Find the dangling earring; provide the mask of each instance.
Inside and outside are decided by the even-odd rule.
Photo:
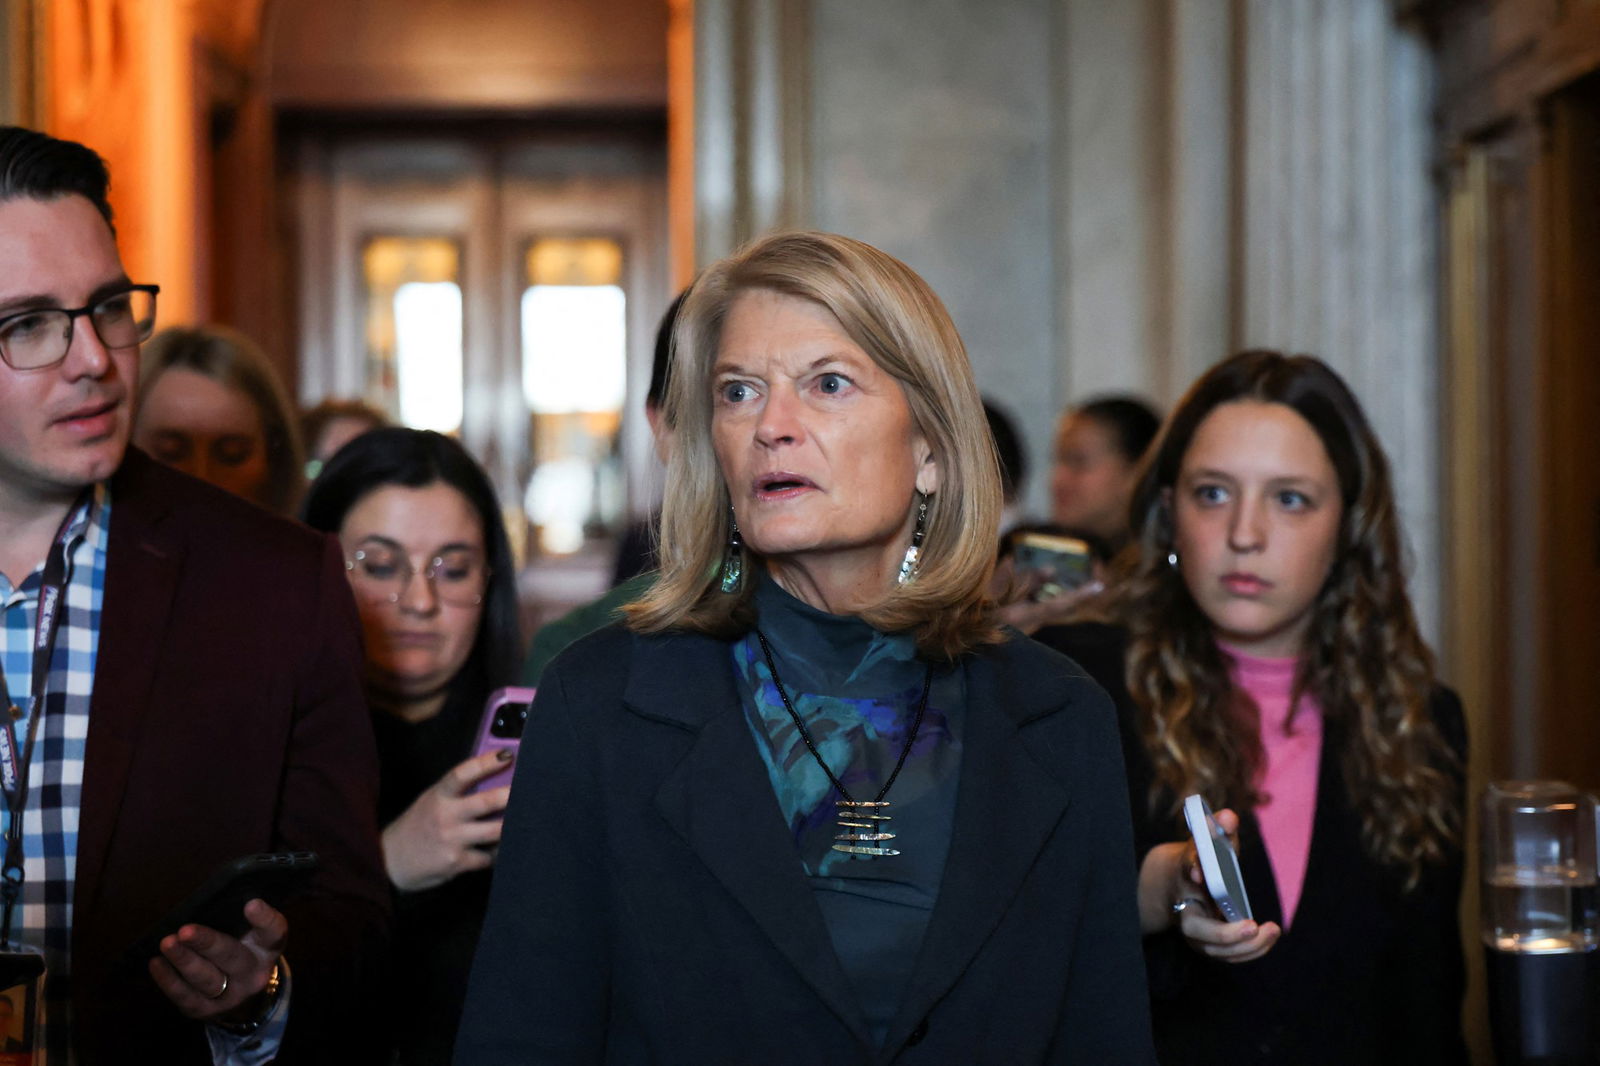
[[[911,543],[904,556],[897,578],[897,584],[903,585],[915,579],[920,559],[920,547],[925,535],[927,511],[927,495],[919,493],[918,513]]]
[[[1179,565],[1179,558],[1175,550],[1170,550],[1166,558],[1167,564],[1172,568],[1176,569]]]
[[[720,591],[725,594],[734,594],[741,590],[743,579],[743,546],[737,523],[730,507],[730,520],[732,528],[726,547],[720,571]]]

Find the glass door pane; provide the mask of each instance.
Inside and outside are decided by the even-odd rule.
[[[457,241],[440,237],[378,236],[367,240],[362,257],[366,305],[365,398],[407,426],[455,434],[461,429],[463,414],[463,305],[459,278],[461,254]]]
[[[530,419],[529,445],[535,463],[524,505],[541,552],[568,555],[582,548],[586,540],[615,530],[623,511],[621,467],[617,447],[626,384],[626,297],[623,287],[623,249],[619,241],[606,237],[555,237],[532,240],[525,258],[526,285],[521,296],[522,388]]]

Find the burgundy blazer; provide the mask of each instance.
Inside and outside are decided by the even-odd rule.
[[[311,889],[284,908],[290,923],[291,1011],[279,1062],[357,1062],[369,1044],[362,997],[386,923],[388,897],[376,826],[377,761],[363,693],[359,625],[336,542],[162,466],[133,448],[112,481],[106,584],[87,741],[77,854],[72,941],[74,1027],[81,1064],[146,1061],[210,1063],[202,1026],[181,1016],[127,949],[223,862],[254,852],[307,849],[319,852],[323,866]]]

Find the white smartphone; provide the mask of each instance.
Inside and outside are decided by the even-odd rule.
[[[1196,846],[1201,870],[1210,896],[1225,921],[1232,922],[1253,918],[1238,859],[1226,834],[1217,823],[1208,804],[1200,794],[1187,796],[1184,805],[1186,822]]]

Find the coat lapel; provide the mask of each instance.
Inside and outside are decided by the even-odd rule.
[[[1325,908],[1340,907],[1347,903],[1345,884],[1349,877],[1340,845],[1344,837],[1340,823],[1342,814],[1351,808],[1345,792],[1339,753],[1344,750],[1343,725],[1341,721],[1324,717],[1322,744],[1319,756],[1317,788],[1311,835],[1300,895],[1293,918],[1295,924],[1306,914],[1316,915]],[[1272,908],[1263,920],[1283,921],[1277,886],[1263,844],[1261,848],[1262,876],[1272,887]],[[1300,941],[1290,936],[1292,925],[1274,952],[1283,955]],[[1260,838],[1259,825],[1255,825],[1255,835]]]
[[[745,720],[726,642],[693,636],[638,644],[640,663],[633,668],[624,703],[638,715],[691,731],[694,735],[688,754],[669,772],[655,795],[658,811],[837,1017],[865,1044],[869,1039],[864,1018],[834,949],[820,910],[803,875],[803,867]]]
[[[951,845],[937,901],[925,935],[915,975],[884,1047],[899,1048],[918,1023],[957,980],[995,928],[1070,802],[1067,792],[1033,757],[1021,732],[1022,725],[1063,708],[1062,696],[1015,684],[1012,678],[1001,676],[990,657],[982,653],[970,658],[967,673],[967,707],[957,807]]]
[[[143,721],[184,554],[181,542],[161,529],[162,502],[151,498],[142,469],[152,461],[132,449],[112,484],[105,590],[87,736],[77,853],[76,906],[92,905],[125,790],[132,754]]]

